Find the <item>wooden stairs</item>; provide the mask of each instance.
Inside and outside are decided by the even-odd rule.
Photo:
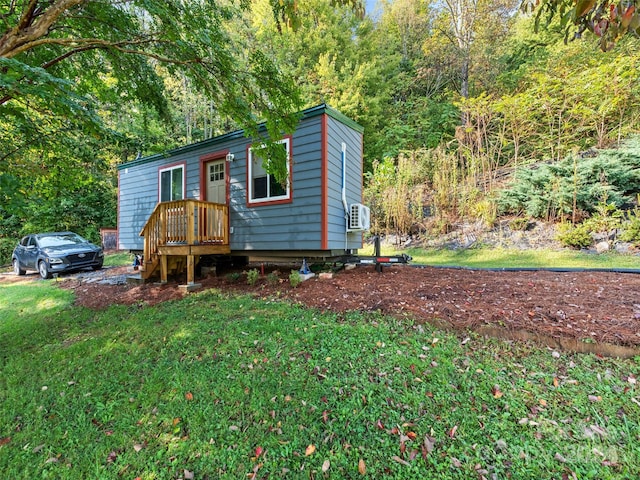
[[[195,284],[195,267],[201,255],[230,254],[229,235],[229,217],[227,205],[191,199],[182,200],[158,203],[140,233],[144,238],[144,251],[140,273],[143,281],[159,275],[161,282],[166,283],[169,275],[187,272],[187,284]]]

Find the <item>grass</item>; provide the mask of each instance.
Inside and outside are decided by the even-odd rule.
[[[635,380],[640,374],[639,360],[618,360],[557,353],[527,345],[488,340],[473,335],[463,338],[426,326],[369,313],[339,315],[314,311],[279,302],[227,296],[212,289],[154,307],[114,306],[100,313],[73,306],[73,296],[53,282],[40,281],[7,285],[0,290],[0,471],[2,478],[205,478],[316,478],[449,478],[637,478],[640,474],[640,393]]]
[[[110,253],[105,255],[104,266],[111,267],[115,266],[119,266],[132,265],[133,263],[133,255],[129,253],[125,252],[119,252],[115,253]]]
[[[412,257],[412,264],[422,264],[434,266],[458,266],[482,268],[591,268],[614,269],[640,268],[640,258],[636,255],[627,255],[614,253],[598,254],[587,254],[579,251],[542,249],[536,250],[523,250],[499,248],[475,248],[459,250],[439,249],[420,249],[414,248],[398,249],[388,246],[383,246],[382,251],[383,255],[392,255],[406,253]],[[373,249],[372,245],[368,245],[360,252],[365,255],[373,255]]]

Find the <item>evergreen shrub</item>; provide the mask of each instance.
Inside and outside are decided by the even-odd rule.
[[[528,165],[517,170],[510,186],[499,194],[498,199],[499,213],[525,214],[531,217],[549,220],[575,217],[578,212],[596,213],[598,205],[602,203],[611,204],[618,208],[630,205],[640,188],[640,165],[637,160],[640,155],[640,138],[633,138],[617,149],[600,151],[596,157],[584,158],[577,156],[570,156],[559,162]]]
[[[564,246],[574,248],[580,249],[589,247],[592,242],[592,237],[589,231],[588,226],[584,224],[580,224],[576,226],[566,223],[562,223],[559,228],[559,232],[557,238]]]
[[[636,245],[640,245],[640,208],[638,206],[628,213],[627,219],[623,224],[622,228],[623,230],[620,238],[622,241],[634,243]]]

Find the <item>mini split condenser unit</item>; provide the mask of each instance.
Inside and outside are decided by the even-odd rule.
[[[355,204],[351,204],[349,208],[348,225],[347,231],[364,231],[370,229],[370,210],[367,206],[357,203]]]

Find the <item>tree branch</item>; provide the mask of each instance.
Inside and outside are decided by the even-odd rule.
[[[30,0],[30,1],[20,20],[16,26],[5,33],[0,39],[0,56],[8,58],[12,58],[26,49],[20,47],[26,44],[30,44],[46,35],[51,27],[64,12],[85,2],[88,0],[57,0],[45,10],[41,11],[37,10],[38,4],[38,0]]]

